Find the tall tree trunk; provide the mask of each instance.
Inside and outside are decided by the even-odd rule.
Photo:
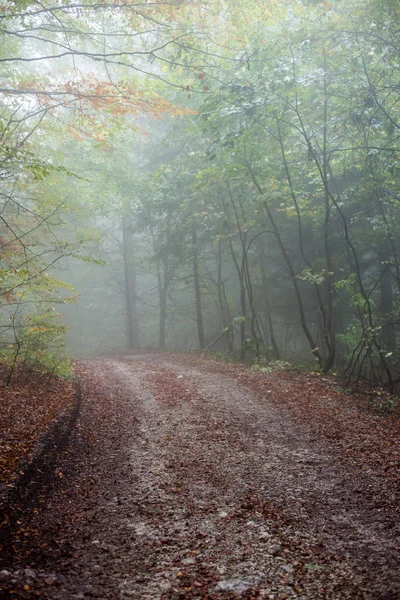
[[[367,317],[368,327],[371,332],[376,326],[370,295],[366,292],[358,253],[351,238],[348,220],[341,203],[340,198],[340,194],[335,194],[331,191],[327,177],[327,173],[321,164],[318,155],[314,150],[310,140],[302,122],[300,115],[298,114],[302,131],[305,139],[308,145],[310,157],[311,155],[317,168],[324,187],[325,193],[335,208],[342,224],[344,239],[352,256],[353,264],[349,261],[357,280],[357,285],[365,303],[360,321],[363,329],[363,338],[360,343],[355,349],[346,370],[350,371],[350,379],[355,371],[358,362],[362,356],[369,334],[366,330],[363,320],[363,313]],[[383,371],[386,375],[391,391],[393,391],[393,382],[391,370],[377,336],[373,336],[372,341],[373,346],[376,348]],[[362,365],[371,353],[369,350],[362,360]]]
[[[246,290],[251,313],[251,330],[256,350],[256,355],[259,356],[259,341],[262,340],[262,336],[255,309],[253,299],[253,292],[249,266],[248,261],[247,232],[243,231],[234,198],[228,182],[227,187],[230,199],[230,204],[233,210],[238,231],[241,248],[241,253],[240,266],[234,250],[231,237],[228,238],[231,253],[234,264],[238,274],[240,290],[240,307],[241,311],[240,332],[240,341],[241,347],[240,352],[240,356],[242,363],[245,359],[245,346],[246,339],[245,334],[246,328],[245,323],[247,306],[246,305]],[[229,212],[222,193],[221,194],[221,199],[224,210],[229,219]],[[243,223],[245,221],[245,217],[242,205],[239,198],[239,203],[242,214]]]
[[[240,293],[240,309],[241,313],[240,328],[240,358],[242,362],[245,360],[245,329],[246,307],[246,292],[244,282],[244,266],[242,261],[240,267],[233,247],[231,237],[228,238],[230,250],[234,264],[238,274]]]
[[[167,311],[167,298],[168,290],[171,279],[168,251],[163,252],[160,256],[152,226],[150,226],[150,230],[153,244],[153,248],[156,259],[157,284],[159,299],[159,341],[158,346],[159,350],[165,350],[166,346],[166,333]],[[167,218],[166,239],[166,247],[168,247],[169,237],[169,222],[171,218],[171,212],[168,208]]]
[[[248,252],[252,243],[255,238],[247,245],[247,231],[243,231],[232,194],[231,195],[231,199],[233,206],[237,223],[240,238],[242,247],[244,273],[248,299],[251,313],[251,330],[256,351],[256,356],[260,357],[260,340],[262,343],[262,335],[255,308],[254,301],[253,287],[252,285],[250,268],[248,258]],[[242,215],[243,223],[245,223],[246,221],[243,205],[239,196],[238,200]]]
[[[327,183],[324,187],[324,200],[325,208],[324,231],[324,242],[327,285],[327,302],[326,317],[324,320],[326,345],[328,350],[324,366],[324,372],[329,372],[333,365],[335,360],[336,348],[336,339],[333,320],[334,314],[333,309],[334,277],[333,266],[330,248],[330,237],[329,226],[331,214],[331,205],[330,196],[328,188],[328,165],[327,140],[328,116],[328,79],[326,55],[324,55],[324,115],[322,168],[324,179]]]
[[[280,146],[283,163],[290,192],[295,208],[297,219],[298,237],[300,253],[305,263],[313,275],[314,269],[311,261],[307,258],[304,246],[304,240],[302,220],[300,208],[295,190],[293,184],[288,162],[286,156],[283,137],[281,131],[281,127],[279,119],[277,119],[278,139]],[[318,283],[314,283],[314,288],[317,298],[321,317],[323,324],[322,330],[323,332],[323,339],[325,343],[328,357],[328,363],[332,363],[330,359],[333,349],[333,359],[335,352],[335,343],[331,344],[332,326],[332,274],[331,269],[327,269],[328,273],[328,304],[330,301],[330,308],[326,309],[324,305]],[[329,196],[325,196],[325,206],[327,210],[325,214],[325,242],[326,260],[330,263],[330,256],[327,235],[329,223]],[[326,158],[326,127],[324,133],[324,160],[325,170],[327,169]],[[327,362],[324,362],[324,369],[327,373],[332,364],[326,369]],[[327,114],[327,106],[325,102],[324,110]]]
[[[199,345],[200,349],[205,349],[205,339],[203,321],[201,301],[201,293],[199,275],[198,249],[197,242],[197,235],[196,224],[193,217],[192,224],[192,240],[193,262],[193,271],[195,295],[197,328],[198,330]]]
[[[167,304],[166,300],[167,296],[165,286],[159,285],[159,301],[160,305],[159,326],[159,349],[163,351],[166,347],[166,326],[167,308]]]
[[[298,308],[301,326],[311,349],[311,351],[318,361],[319,365],[323,366],[323,358],[319,350],[316,346],[316,343],[307,323],[305,313],[303,301],[296,274],[292,261],[282,239],[280,232],[268,203],[265,198],[266,196],[264,189],[260,185],[256,177],[251,164],[247,163],[248,168],[253,181],[260,195],[264,198],[263,203],[283,258],[284,259],[290,274],[295,294]]]
[[[241,261],[239,278],[240,284],[240,301],[241,311],[243,319],[240,324],[241,349],[240,356],[242,362],[246,361],[245,360],[246,336],[245,333],[245,326],[246,324],[244,319],[246,318],[246,300],[245,277],[245,269],[244,256],[242,256],[242,261]]]
[[[168,253],[164,253],[161,260],[162,264],[162,272],[161,270],[160,259],[157,260],[157,276],[158,280],[159,302],[159,350],[165,350],[166,346],[166,333],[167,311],[167,297],[170,279],[169,276],[169,264]]]
[[[125,213],[122,219],[123,249],[124,272],[125,286],[126,315],[127,341],[128,349],[133,350],[140,350],[139,328],[138,323],[136,285],[136,271],[134,261],[134,255],[133,232],[131,216],[129,213]]]
[[[380,279],[379,284],[380,296],[379,309],[381,318],[383,322],[382,327],[382,334],[381,336],[384,344],[385,350],[394,351],[396,344],[393,325],[391,321],[394,304],[393,306],[393,278],[388,264],[392,258],[389,245],[387,243],[386,245],[379,254],[380,262]]]
[[[264,312],[268,327],[268,331],[272,349],[275,358],[279,360],[280,358],[280,353],[278,345],[276,341],[274,329],[272,319],[271,312],[271,308],[269,296],[268,284],[266,276],[265,259],[265,253],[264,244],[261,236],[258,237],[259,258],[260,268],[262,280],[263,290],[263,296],[265,307]]]
[[[246,302],[245,275],[245,268],[243,246],[242,249],[242,255],[241,264],[239,265],[233,246],[230,235],[228,239],[231,255],[238,275],[240,292],[240,309],[241,313],[240,328],[240,359],[243,363],[245,359],[245,329],[246,309],[247,311]],[[222,191],[220,197],[227,219],[229,219],[229,213]],[[228,189],[230,194],[229,187]]]
[[[222,274],[222,243],[219,239],[217,249],[217,255],[216,259],[217,263],[217,279],[218,301],[221,318],[222,329],[225,331],[223,339],[224,339],[226,349],[229,353],[233,351],[233,329],[225,294],[225,289]]]

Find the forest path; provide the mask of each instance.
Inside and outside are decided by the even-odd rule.
[[[25,563],[31,570],[28,588],[19,592],[21,598],[37,594],[45,597],[69,600],[85,598],[155,600],[202,598],[269,598],[279,600],[290,598],[358,598],[391,599],[400,598],[399,539],[393,526],[396,516],[378,502],[373,490],[382,484],[371,471],[350,462],[320,436],[305,415],[302,423],[292,417],[286,407],[268,399],[269,389],[263,394],[240,380],[232,368],[213,366],[211,361],[175,360],[161,354],[91,361],[81,363],[84,401],[75,437],[58,470],[61,482],[46,497],[26,529],[33,531],[26,552]],[[261,377],[266,388],[273,386],[274,374]]]

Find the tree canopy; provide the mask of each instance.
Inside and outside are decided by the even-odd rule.
[[[1,233],[0,295],[2,304],[1,352],[11,369],[20,360],[33,367],[63,373],[67,367],[63,346],[68,323],[75,327],[69,335],[72,348],[90,352],[115,348],[207,349],[254,359],[260,367],[273,361],[309,362],[326,372],[339,368],[351,380],[365,379],[395,389],[400,368],[398,343],[400,276],[399,252],[400,8],[394,0],[317,1],[312,0],[190,1],[3,0],[0,9],[0,121]],[[73,303],[76,289],[78,303],[59,311],[57,305]]]

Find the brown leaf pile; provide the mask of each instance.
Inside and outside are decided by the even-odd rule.
[[[400,490],[400,420],[393,416],[379,414],[372,409],[365,394],[353,394],[341,388],[334,377],[324,377],[302,373],[278,372],[266,375],[248,372],[240,375],[240,380],[252,389],[272,401],[289,409],[292,418],[301,422],[307,421],[311,429],[339,451],[342,457],[367,472],[369,471],[382,477],[386,488],[389,481],[393,490]]]
[[[222,362],[196,357],[185,357],[185,363],[202,364],[208,371],[223,374],[230,378],[235,378],[267,401],[278,405],[281,409],[286,410],[293,421],[301,424],[308,423],[311,435],[324,439],[328,447],[337,452],[341,459],[356,467],[375,482],[368,490],[360,488],[360,493],[373,495],[376,507],[385,508],[392,512],[393,521],[398,523],[400,510],[400,420],[396,414],[392,415],[379,412],[371,402],[371,397],[381,392],[365,388],[355,392],[345,388],[337,377],[332,375],[324,376],[317,373],[307,373],[289,370],[266,373],[251,370],[243,365],[232,366]],[[175,360],[179,361],[178,355],[174,355]]]
[[[15,375],[9,386],[0,388],[0,483],[6,484],[13,475],[20,462],[28,457],[35,444],[48,429],[61,410],[72,405],[74,394],[74,385],[72,380],[67,380],[24,371],[20,369]],[[0,371],[4,372],[4,366]]]

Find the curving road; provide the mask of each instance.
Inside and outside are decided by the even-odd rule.
[[[84,401],[76,433],[58,468],[59,485],[45,494],[40,509],[35,511],[29,525],[33,532],[28,547],[23,584],[30,589],[16,591],[18,598],[38,594],[42,597],[70,600],[86,598],[152,600],[203,598],[338,599],[400,599],[399,538],[390,517],[375,500],[380,480],[344,457],[319,434],[304,414],[303,422],[293,419],[289,411],[236,377],[233,369],[198,361],[148,355],[115,359],[90,360],[80,364]],[[274,376],[263,376],[267,384]]]

